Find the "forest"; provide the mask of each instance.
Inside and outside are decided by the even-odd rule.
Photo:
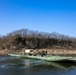
[[[8,35],[0,36],[0,50],[6,49],[11,50],[20,50],[24,48],[27,49],[36,49],[49,48],[47,49],[54,48],[70,49],[73,50],[71,49],[76,49],[76,38],[75,37],[71,37],[67,35],[60,34],[55,32],[50,33],[44,32],[40,32],[26,29],[22,29],[20,30],[16,30],[12,32],[7,34]]]

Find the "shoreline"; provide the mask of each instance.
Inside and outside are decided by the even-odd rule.
[[[71,50],[59,49],[34,49],[33,52],[36,53],[44,51],[47,51],[47,54],[50,55],[67,55],[70,56],[68,55],[76,56],[76,50]],[[16,53],[14,54],[19,54],[24,50],[0,50],[0,56],[7,56],[5,55]],[[25,48],[25,50],[26,50],[26,49]]]

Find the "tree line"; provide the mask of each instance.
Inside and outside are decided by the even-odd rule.
[[[76,47],[76,38],[65,35],[59,34],[55,32],[51,33],[41,32],[31,30],[25,29],[20,29],[22,30],[17,30],[10,33],[4,36],[0,36],[0,50],[4,49],[13,50],[18,50],[24,48],[29,49],[30,48],[34,49],[49,48],[54,48],[52,47],[60,48],[71,49],[75,49]]]

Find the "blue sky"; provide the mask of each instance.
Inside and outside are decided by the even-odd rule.
[[[34,30],[43,32],[47,32],[51,33],[52,32],[56,32],[62,34],[63,34],[71,36],[75,36],[76,38],[76,0],[0,0],[0,34],[3,35],[4,35],[15,30],[21,29],[23,28],[27,28],[31,30]]]

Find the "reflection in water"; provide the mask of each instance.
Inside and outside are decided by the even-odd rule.
[[[75,75],[76,73],[76,63],[74,62],[48,62],[39,60],[25,59],[14,57],[10,57],[6,56],[8,57],[0,57],[0,75],[43,75],[41,74],[48,75]]]
[[[76,65],[76,63],[74,62],[68,61],[70,62],[45,62],[45,65],[49,65],[62,69],[67,70],[71,68],[71,67],[75,67]]]

